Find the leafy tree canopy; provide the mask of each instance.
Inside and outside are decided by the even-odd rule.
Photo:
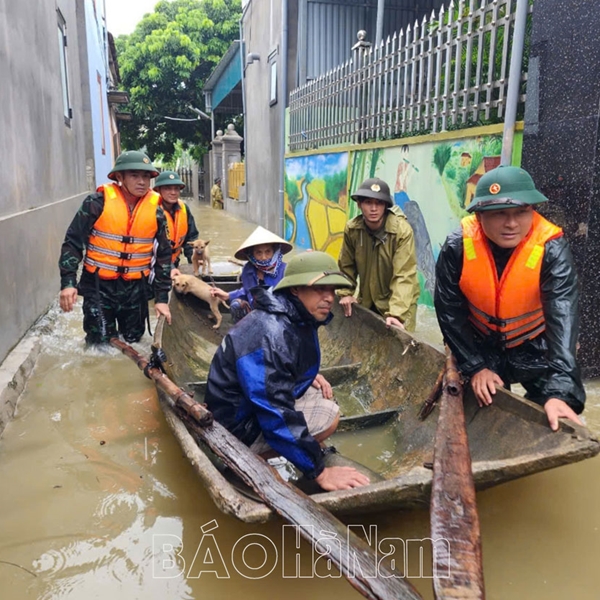
[[[132,120],[121,124],[123,146],[132,149],[145,147],[152,158],[162,155],[168,161],[173,155],[179,140],[183,149],[188,148],[195,158],[199,159],[206,150],[210,141],[210,122],[206,120],[190,122],[168,120],[164,117],[194,118],[195,114],[188,109],[188,104],[204,110],[203,84],[233,41],[239,37],[239,19],[241,15],[241,0],[162,0],[156,4],[154,13],[145,16],[131,35],[117,37],[118,59],[122,82],[130,97],[128,108],[132,114]]]

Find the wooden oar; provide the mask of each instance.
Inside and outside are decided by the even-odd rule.
[[[422,406],[418,414],[418,418],[421,420],[425,420],[434,409],[442,392],[444,374],[446,370],[444,366],[440,371],[429,395]]]
[[[452,354],[448,349],[434,450],[433,476],[430,514],[433,545],[433,571],[435,596],[437,600],[472,600],[485,598],[483,575],[479,519],[477,511],[469,447],[465,428],[463,402],[463,389],[461,377]]]
[[[229,259],[228,257],[228,262],[240,266],[244,267],[246,263],[243,261],[239,260],[234,257],[230,257]]]
[[[174,407],[184,415],[186,424],[194,434],[204,441],[224,462],[237,475],[258,494],[262,500],[278,514],[291,523],[298,526],[299,533],[332,561],[343,575],[364,597],[375,600],[416,600],[422,597],[398,572],[394,573],[378,562],[379,557],[367,543],[349,530],[344,524],[298,489],[282,480],[274,469],[260,457],[252,453],[247,447],[213,419],[209,411],[172,382],[160,368],[151,364],[128,344],[114,338],[109,342],[132,359],[171,399]],[[322,547],[325,541],[327,548]]]

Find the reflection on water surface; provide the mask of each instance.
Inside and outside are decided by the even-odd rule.
[[[84,349],[80,309],[69,315],[50,312],[56,328],[43,336],[43,350],[15,417],[0,441],[0,596],[1,600],[178,599],[323,599],[361,597],[343,580],[319,570],[311,575],[312,549],[301,543],[298,558],[304,577],[284,577],[297,550],[279,521],[260,526],[246,525],[218,512],[197,480],[163,421],[152,385],[129,359],[112,349]],[[478,495],[483,541],[484,566],[488,599],[597,600],[596,557],[600,555],[600,462],[598,458],[507,484]],[[213,258],[226,260],[255,227],[197,203],[192,205],[202,237],[210,237]],[[396,536],[406,540],[428,537],[428,516],[425,510],[361,516],[348,523],[374,527],[379,539]],[[365,442],[367,448],[353,448],[352,433],[336,435],[335,445],[359,460],[368,454],[379,464],[389,461],[394,451],[389,425],[384,425]],[[600,387],[591,383],[586,414],[588,425],[600,431]],[[425,310],[419,313],[419,336],[439,342],[433,312]],[[425,598],[432,598],[430,579],[411,579]],[[147,355],[150,341],[147,335],[136,348]]]

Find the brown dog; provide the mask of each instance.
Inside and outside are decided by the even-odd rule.
[[[202,280],[190,275],[176,275],[172,277],[174,291],[182,294],[190,293],[209,304],[210,309],[216,320],[216,323],[212,329],[218,329],[222,320],[222,316],[219,310],[219,303],[222,303],[226,308],[230,308],[224,301],[212,296],[210,292],[211,286]]]
[[[205,241],[201,239],[198,239],[192,242],[187,242],[194,247],[192,258],[193,270],[195,276],[199,276],[200,264],[202,265],[202,275],[206,275],[208,273],[212,274],[213,272],[211,268],[210,257],[208,246],[211,240]]]

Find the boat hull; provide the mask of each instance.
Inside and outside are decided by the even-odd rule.
[[[346,420],[330,441],[342,452],[327,459],[341,465],[346,458],[366,465],[376,481],[365,487],[311,495],[315,501],[336,514],[351,514],[428,505],[431,489],[434,438],[437,424],[437,410],[422,422],[417,415],[444,364],[444,356],[439,350],[402,331],[386,328],[382,318],[358,306],[351,317],[346,319],[336,306],[332,323],[320,329],[323,374],[332,382]],[[534,473],[592,457],[600,452],[600,443],[586,428],[564,421],[557,433],[549,429],[544,411],[538,406],[504,389],[499,389],[490,407],[480,408],[471,392],[465,395],[465,418],[476,488],[482,489]],[[222,328],[214,331],[207,307],[197,299],[173,293],[170,302],[173,325],[159,324],[154,343],[161,346],[167,355],[166,371],[170,378],[187,391],[196,391],[196,399],[201,400],[202,386],[199,382],[206,379],[212,357],[231,323],[230,315],[224,314]],[[160,401],[167,421],[185,454],[217,506],[223,511],[247,522],[263,522],[273,517],[271,510],[245,493],[244,489],[228,478],[226,469],[211,457],[210,451],[196,442],[159,390]]]

